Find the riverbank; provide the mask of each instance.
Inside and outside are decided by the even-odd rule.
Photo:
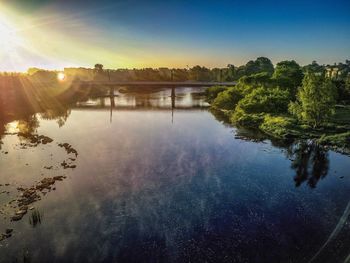
[[[211,105],[212,110],[221,113],[225,118],[225,122],[234,125],[258,130],[270,138],[281,140],[312,140],[326,148],[331,149],[337,152],[350,155],[350,106],[337,106],[334,114],[330,120],[325,124],[317,128],[314,128],[304,123],[300,123],[297,119],[292,116],[287,114],[281,115],[274,115],[266,113],[252,114],[242,114],[237,121],[237,117],[234,117],[235,111],[229,110],[221,109]]]

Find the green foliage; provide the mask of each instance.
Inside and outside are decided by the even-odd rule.
[[[342,106],[338,105],[335,110],[335,114],[331,116],[330,122],[340,126],[348,126],[350,130],[350,105],[346,106]]]
[[[213,107],[226,110],[234,110],[237,104],[243,97],[242,92],[236,87],[231,87],[224,91],[219,93],[218,95],[213,102]]]
[[[303,81],[303,86],[299,91],[297,97],[297,101],[291,103],[289,107],[289,111],[296,116],[299,120],[304,121],[310,123],[315,127],[317,127],[331,116],[334,112],[335,104],[336,90],[334,84],[329,80],[311,73],[307,73]]]
[[[267,88],[261,87],[254,90],[246,96],[241,100],[239,102],[237,106],[247,113],[262,113],[260,112],[269,113],[277,113],[286,112],[288,108],[289,98],[289,92],[285,91],[278,88]]]
[[[344,88],[347,95],[350,97],[350,76],[348,77],[347,78],[345,82],[345,88]]]
[[[198,65],[190,69],[189,76],[189,77],[191,80],[202,81],[210,81],[211,79],[211,73],[209,69],[205,67],[202,67]]]
[[[260,73],[266,73],[270,75],[270,76],[273,74],[274,70],[273,64],[272,64],[271,60],[265,57],[259,57],[254,61],[249,61],[245,66],[245,75],[250,75]]]
[[[300,87],[302,82],[303,77],[303,73],[302,69],[299,64],[298,64],[293,60],[291,61],[284,61],[277,63],[273,76],[273,79],[275,79],[276,83],[279,87],[287,89],[290,93],[293,98],[296,95],[298,87]]]
[[[332,81],[336,87],[338,94],[337,101],[340,103],[346,103],[350,101],[350,77],[344,80],[341,79],[337,80],[332,80]]]
[[[329,68],[340,66],[320,66],[315,62],[304,67],[305,77],[301,68],[295,61],[283,61],[278,64],[272,78],[269,72],[259,72],[256,61],[249,61],[247,65],[236,68],[232,67],[235,77],[240,76],[237,85],[226,90],[220,87],[213,87],[207,90],[207,97],[212,103],[213,108],[225,110],[223,114],[233,123],[256,128],[276,138],[299,138],[303,139],[318,138],[318,143],[331,145],[340,149],[350,146],[350,119],[349,108],[346,104],[350,95],[350,78],[342,77],[346,69],[342,69],[341,73],[335,77],[329,74]],[[335,105],[337,97],[344,105],[338,105],[335,112]],[[218,69],[213,69],[216,75],[225,71]],[[326,68],[328,73],[329,78],[325,78]]]
[[[268,134],[272,135],[276,137],[283,138],[287,137],[290,131],[294,126],[296,122],[295,119],[289,117],[283,116],[272,116],[268,114],[264,116],[264,119],[262,123],[259,127],[261,130]]]
[[[249,94],[254,90],[261,87],[270,88],[274,87],[274,83],[268,73],[257,73],[259,74],[255,74],[248,76],[244,76],[240,78],[236,86],[241,92],[244,96],[248,95]]]
[[[318,74],[323,76],[325,73],[325,66],[323,65],[319,65],[316,61],[312,61],[312,63],[303,67],[303,71],[306,73],[311,73]]]
[[[270,77],[269,73],[263,72],[264,73],[259,73],[247,76],[244,76],[239,79],[239,84],[246,85],[260,85],[258,86],[267,85],[265,86],[272,84],[271,75]]]
[[[287,91],[284,91],[277,88],[269,88],[259,87],[247,95],[239,101],[233,113],[230,118],[233,123],[239,123],[243,125],[253,126],[258,127],[263,121],[266,113],[273,113],[286,112],[289,100],[289,95]]]
[[[333,135],[324,135],[317,141],[321,144],[330,145],[341,145],[344,147],[350,147],[350,131],[347,132]]]
[[[221,86],[214,86],[207,88],[205,91],[206,100],[210,103],[212,103],[216,97],[217,97],[219,93],[226,90],[228,88]]]
[[[264,118],[264,113],[250,114],[247,113],[240,108],[238,107],[237,106],[235,110],[232,114],[230,118],[230,121],[233,123],[238,123],[242,125],[253,127],[259,127],[259,126],[262,122]]]

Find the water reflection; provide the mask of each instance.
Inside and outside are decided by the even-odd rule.
[[[171,109],[171,121],[173,124],[174,118],[174,110],[189,109],[204,109],[208,107],[202,95],[203,89],[178,88],[146,87],[142,89],[130,87],[71,87],[65,90],[56,97],[44,89],[35,87],[30,85],[26,94],[23,94],[23,87],[14,89],[12,96],[3,93],[0,97],[1,116],[0,121],[0,150],[1,148],[1,138],[5,132],[10,133],[16,132],[27,134],[35,134],[40,124],[39,118],[46,120],[55,120],[59,127],[63,127],[70,115],[72,109],[103,110],[108,108],[110,112],[110,122],[113,122],[113,112],[116,110],[167,110]],[[269,138],[274,146],[283,149],[287,157],[292,160],[291,167],[295,170],[296,174],[294,180],[297,187],[306,182],[311,188],[315,188],[319,180],[327,176],[329,163],[327,152],[324,148],[310,141],[280,141]],[[257,142],[261,142],[267,139],[266,135],[254,130],[249,129],[242,127],[237,127],[235,138]],[[211,112],[217,120],[225,125],[229,126],[229,120],[222,112],[211,110]],[[14,120],[17,120],[9,125],[7,123]],[[4,98],[8,96],[6,100]]]
[[[246,140],[256,142],[265,142],[268,138],[272,145],[281,149],[285,154],[287,158],[291,160],[291,167],[296,173],[294,179],[296,188],[300,186],[306,181],[310,188],[315,188],[320,179],[322,179],[327,176],[329,168],[328,150],[324,147],[311,140],[278,140],[271,138],[257,130],[238,126],[235,134],[235,139]],[[221,112],[210,110],[216,119],[224,124],[229,125],[229,121],[226,115]]]
[[[42,219],[42,215],[39,211],[39,210],[36,209],[32,211],[29,218],[29,222],[30,224],[33,228],[36,227],[36,226],[41,224]]]
[[[73,87],[48,100],[56,103],[40,103],[41,107],[39,111],[28,110],[27,114],[15,114],[14,107],[10,108],[3,124],[10,123],[13,127],[3,125],[3,137],[6,148],[11,142],[9,131],[45,134],[60,142],[64,140],[72,143],[79,153],[78,165],[54,192],[43,196],[36,209],[28,211],[28,219],[17,223],[13,238],[7,240],[8,248],[0,247],[0,262],[10,262],[15,256],[22,260],[20,249],[28,250],[34,263],[41,260],[84,262],[286,262],[306,262],[320,249],[338,221],[349,199],[349,184],[331,175],[335,167],[345,173],[349,160],[324,150],[311,142],[297,142],[268,140],[264,134],[239,127],[233,128],[227,124],[221,114],[211,115],[199,89],[180,88],[174,89],[148,87],[141,91],[126,87],[112,88]],[[16,150],[2,164],[2,173],[18,180],[31,176],[38,181],[42,179],[38,173],[43,167],[43,162],[52,160],[38,153],[39,148],[52,151],[70,150],[69,146],[57,149],[48,145],[46,149],[42,146],[27,152],[33,169],[22,167],[24,153]],[[348,255],[348,237],[345,232],[336,242],[342,245],[323,252],[336,263]],[[311,187],[294,187],[293,176],[297,185],[307,184]],[[58,154],[51,158],[61,161],[63,156]],[[7,222],[0,222],[0,226],[7,227]],[[48,170],[56,174],[61,170]],[[312,189],[322,179],[317,188]],[[42,212],[46,215],[43,221]]]
[[[312,141],[302,141],[296,143],[290,147],[290,154],[293,159],[292,162],[291,167],[296,171],[296,175],[294,179],[297,187],[301,185],[303,182],[307,182],[307,183],[311,188],[315,188],[319,180],[324,178],[328,174],[329,164],[328,153],[324,148]]]

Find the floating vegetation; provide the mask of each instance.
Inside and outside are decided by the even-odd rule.
[[[35,147],[39,145],[40,144],[48,144],[54,141],[49,137],[42,135],[31,134],[23,133],[18,133],[18,136],[25,138],[29,140],[29,143],[21,143],[21,146],[24,147],[28,146],[31,147]]]
[[[78,154],[78,153],[70,144],[66,143],[59,143],[58,146],[64,148],[66,150],[67,154],[73,153],[73,155],[74,153],[77,158]]]
[[[16,183],[7,183],[0,185],[0,186],[13,187],[18,191],[18,195],[0,208],[0,214],[4,215],[4,218],[9,218],[11,222],[20,221],[30,210],[29,223],[34,227],[39,224],[41,224],[42,218],[42,214],[36,209],[34,209],[33,203],[34,203],[42,199],[42,197],[52,190],[57,189],[53,186],[57,181],[61,181],[66,178],[66,175],[58,175],[51,177],[46,177],[40,180],[29,187],[19,186],[16,187]],[[16,135],[21,138],[26,140],[19,143],[20,149],[26,149],[29,147],[36,147],[41,144],[44,145],[52,143],[53,139],[43,135],[23,133],[12,133],[11,135]],[[73,169],[77,167],[75,163],[78,153],[69,143],[58,143],[57,146],[64,148],[67,154],[70,155],[63,162],[56,165],[44,166],[43,168],[47,170],[51,170],[54,168],[63,167],[63,169],[69,168]],[[0,232],[0,241],[4,240],[12,236],[12,229],[7,229],[2,235]],[[10,192],[6,190],[0,192],[9,194]]]

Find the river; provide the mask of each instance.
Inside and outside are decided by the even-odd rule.
[[[350,157],[321,148],[311,142],[297,142],[283,143],[265,138],[256,132],[230,126],[217,115],[210,112],[202,94],[203,88],[146,89],[142,92],[126,89],[107,90],[103,96],[97,95],[31,114],[13,117],[3,128],[0,147],[0,234],[8,228],[13,229],[11,236],[0,242],[0,262],[299,262],[344,262],[350,252],[349,216],[350,186]],[[20,199],[22,188],[36,187],[41,179],[64,176],[45,190],[38,192],[39,200],[30,204],[27,212],[20,221],[11,221],[11,216],[17,211],[10,201]],[[54,141],[42,142],[21,136],[21,132],[42,135]],[[66,149],[74,149],[76,153]]]

